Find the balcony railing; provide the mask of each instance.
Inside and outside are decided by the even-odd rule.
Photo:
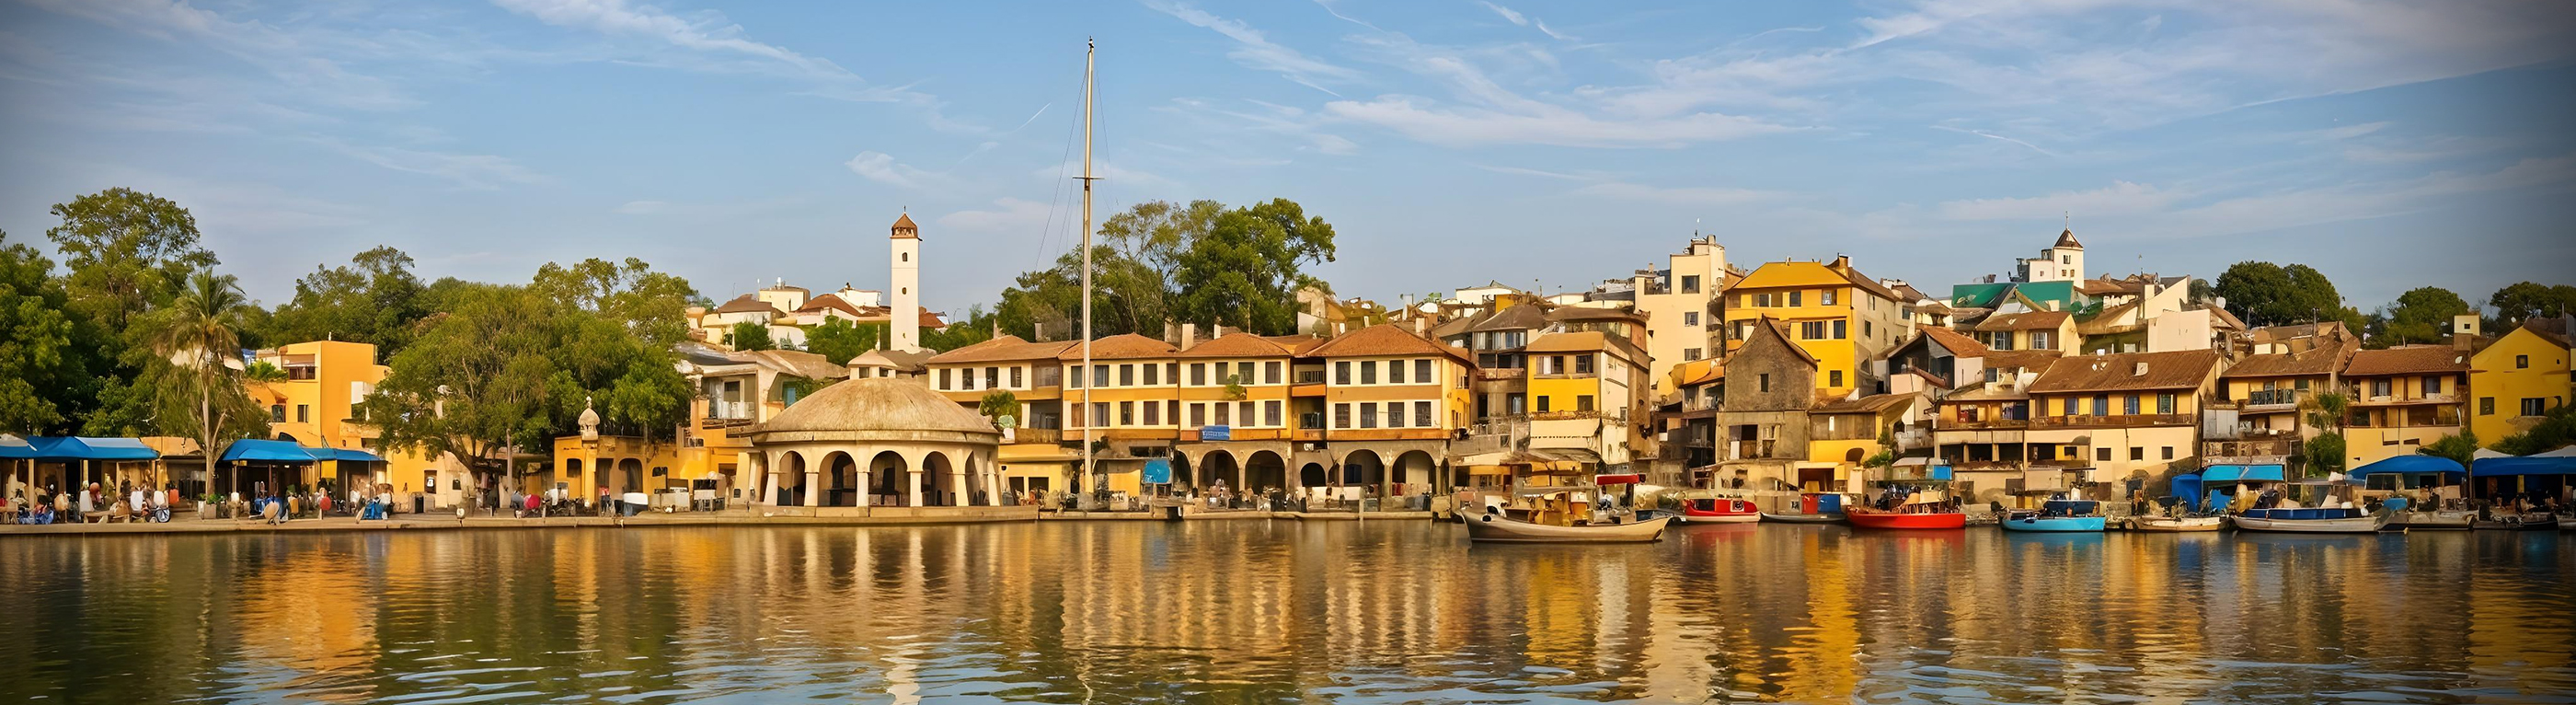
[[[2296,455],[2301,441],[2295,436],[2261,439],[2226,441],[2207,441],[2202,444],[2203,456],[2214,457],[2277,456]]]
[[[2245,402],[2248,406],[2297,405],[2308,393],[2295,389],[2274,389],[2270,390],[2255,390],[2248,393]]]
[[[1027,444],[1054,444],[1063,442],[1064,432],[1059,429],[1037,428],[1018,428],[1012,430],[1013,442]]]
[[[1508,368],[1481,368],[1476,372],[1478,380],[1495,381],[1521,379],[1524,375],[1524,368],[1510,367]]]
[[[1056,367],[1039,367],[1034,375],[1034,387],[1040,387],[1061,386],[1063,375],[1062,368]]]
[[[708,401],[705,421],[712,423],[719,422],[739,422],[748,421],[753,418],[753,406],[752,402],[736,401]]]
[[[2037,419],[2030,424],[2032,428],[2188,426],[2195,424],[2195,417],[2187,414],[2137,414],[2133,415],[2088,415],[2050,416]]]
[[[1321,384],[1325,382],[1326,376],[1325,372],[1319,370],[1297,371],[1296,378],[1296,384],[1302,385]]]
[[[1987,430],[2024,429],[2031,425],[2028,419],[1999,418],[1970,420],[1944,419],[1939,421],[1940,430]]]
[[[1325,427],[1325,414],[1318,412],[1307,412],[1298,414],[1299,429],[1321,429]]]

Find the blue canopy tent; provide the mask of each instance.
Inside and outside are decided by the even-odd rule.
[[[2576,474],[2576,457],[2536,455],[2519,457],[2483,458],[2474,460],[2468,473],[2479,496],[2501,500],[2517,495],[2539,495],[2564,499],[2570,482],[2568,476]]]
[[[2202,497],[2203,477],[2197,473],[2177,475],[2170,480],[2169,496],[2183,503],[2190,511],[2197,512],[2202,509]]]
[[[2387,477],[2386,486],[2379,489],[2412,489],[2456,482],[2466,477],[2467,470],[2456,461],[2442,457],[2423,455],[2399,455],[2356,468],[2348,473],[2351,482],[2368,486],[2372,477]]]
[[[99,463],[149,462],[160,458],[160,453],[136,438],[73,437],[31,437],[20,439],[24,445],[0,444],[0,452],[29,463],[28,485],[39,488],[53,487],[65,493],[95,481],[102,484],[104,490],[116,490],[97,472]],[[60,465],[52,483],[45,483],[39,477],[44,474],[41,465],[48,463]]]
[[[2277,483],[2286,481],[2286,469],[2284,465],[2274,464],[2257,465],[2211,465],[2202,469],[2201,484],[2206,490],[2206,501],[2200,504],[2211,510],[2222,509],[2231,504],[2236,493],[2236,485],[2248,483],[2271,482]]]
[[[233,469],[230,482],[216,485],[218,491],[240,493],[246,498],[263,498],[285,493],[304,480],[304,469],[314,466],[319,459],[315,453],[329,453],[329,449],[309,449],[290,441],[250,439],[232,441],[219,457],[221,467]],[[243,483],[247,477],[252,483],[247,486]]]

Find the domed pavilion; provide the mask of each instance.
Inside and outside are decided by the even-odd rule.
[[[998,469],[994,461],[1001,434],[988,420],[928,389],[916,379],[870,378],[841,381],[798,401],[750,434],[754,449],[767,468],[761,504],[782,508],[805,507],[813,510],[787,512],[823,516],[935,516],[935,511],[887,511],[891,508],[997,506]]]

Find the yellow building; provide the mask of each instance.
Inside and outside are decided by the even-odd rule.
[[[671,490],[702,488],[692,484],[693,479],[713,483],[713,479],[684,477],[673,472],[679,465],[679,446],[667,438],[655,441],[633,436],[604,436],[587,440],[578,435],[555,438],[552,449],[553,462],[535,486],[523,487],[521,491],[541,494],[550,489],[560,489],[575,501],[592,502],[604,488],[612,497],[634,492],[658,494]],[[715,490],[714,484],[706,484],[702,489]]]
[[[1310,452],[1301,446],[1292,462],[1299,466],[1300,487],[1344,499],[1417,495],[1451,483],[1438,473],[1447,455],[1447,440],[1468,425],[1472,410],[1469,378],[1474,369],[1469,352],[1433,341],[1395,324],[1379,324],[1333,338],[1302,353],[1299,359],[1319,362],[1311,385],[1303,373],[1291,391],[1293,400],[1318,411],[1311,418],[1301,414],[1299,438],[1311,428],[1317,441]]]
[[[1835,399],[1822,402],[1810,409],[1806,467],[1832,466],[1835,488],[1853,489],[1852,480],[1861,477],[1865,461],[1881,451],[1880,439],[1884,436],[1892,443],[1895,435],[1916,413],[1924,398],[1916,394],[1882,394],[1854,399]]]
[[[1057,358],[1066,382],[1063,393],[1066,409],[1065,440],[1079,443],[1086,427],[1099,448],[1094,455],[1095,472],[1107,472],[1110,491],[1135,493],[1142,491],[1141,472],[1147,460],[1167,457],[1180,436],[1180,402],[1177,396],[1178,350],[1173,344],[1144,335],[1126,334],[1093,340],[1090,347],[1091,368],[1083,369],[1084,345],[1069,345]]]
[[[2005,351],[2024,350],[2054,351],[2064,354],[2072,354],[2078,351],[2080,341],[2076,323],[2070,313],[2061,311],[2034,311],[2025,313],[1995,314],[1978,321],[1973,328],[1972,337],[1993,350]]]
[[[2217,399],[2212,401],[2213,408],[2233,408],[2237,413],[2237,437],[2233,443],[2250,452],[2222,452],[2217,455],[2295,455],[2295,446],[2319,435],[2323,430],[2307,421],[2305,405],[2317,394],[2340,390],[2339,374],[2360,347],[2358,341],[2341,334],[2342,328],[2338,323],[2299,350],[2250,355],[2236,362],[2222,374]]]
[[[1287,464],[1294,452],[1291,438],[1296,420],[1291,397],[1296,337],[1280,341],[1240,332],[1193,344],[1178,353],[1180,365],[1174,394],[1181,406],[1182,420],[1176,450],[1176,482],[1184,481],[1204,489],[1221,482],[1233,495],[1291,488]]]
[[[1528,344],[1529,447],[1534,450],[1573,449],[1592,453],[1596,472],[1635,472],[1621,467],[1651,457],[1654,449],[1645,434],[1647,409],[1653,398],[1645,352],[1631,340],[1596,330],[1546,333]]]
[[[1727,350],[1731,353],[1753,337],[1760,320],[1766,317],[1785,325],[1793,342],[1819,361],[1816,383],[1821,398],[1840,398],[1855,390],[1872,388],[1861,380],[1862,364],[1911,337],[1911,321],[1896,293],[1852,268],[1847,257],[1838,257],[1830,263],[1790,261],[1766,263],[1732,284],[1723,294]]]
[[[413,492],[430,492],[437,506],[461,501],[471,482],[463,465],[446,456],[433,460],[414,453],[385,451],[375,446],[378,432],[355,417],[354,406],[371,394],[390,369],[377,361],[377,348],[373,344],[335,341],[311,341],[284,345],[255,353],[254,360],[275,366],[285,373],[285,380],[246,384],[250,396],[268,409],[272,437],[308,447],[371,451],[385,460],[379,468],[352,461],[333,460],[317,462],[313,479],[334,481],[365,475],[372,481],[391,484],[401,497]]]
[[[2083,483],[2093,483],[2089,498],[2107,500],[2125,497],[2126,488],[2115,483],[2152,480],[2167,474],[2175,461],[2195,457],[2202,398],[2217,382],[2219,355],[2211,350],[2061,357],[2029,385],[2032,418],[2025,436],[2032,457],[2031,470],[2062,470],[2063,489],[2079,489]]]
[[[819,355],[800,351],[775,350],[727,352],[686,344],[680,351],[679,369],[697,390],[673,472],[677,481],[709,481],[728,506],[777,503],[776,487],[766,487],[768,474],[750,440],[751,432],[798,400],[829,381],[844,378],[849,372]]]
[[[968,409],[980,409],[984,397],[997,390],[1010,392],[1019,407],[1007,425],[996,458],[1005,488],[1025,503],[1035,502],[1052,492],[1064,492],[1073,487],[1079,470],[1079,453],[1062,445],[1064,424],[1063,369],[1058,356],[1075,345],[1070,342],[1030,342],[1008,334],[936,355],[924,361],[923,379],[937,392]]]
[[[2523,324],[2472,355],[2469,368],[2469,387],[2474,398],[2469,425],[2481,444],[2489,445],[2534,426],[2547,410],[2567,403],[2571,392],[2570,340],[2564,319],[2537,319]]]
[[[2396,456],[2414,454],[2422,445],[2459,433],[2467,401],[2469,354],[2445,345],[2422,345],[2356,352],[2342,372],[2351,402],[2346,426],[2347,470]]]

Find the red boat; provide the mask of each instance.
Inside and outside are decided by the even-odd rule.
[[[1731,498],[1689,498],[1682,501],[1680,517],[1684,523],[1753,523],[1761,520],[1761,512],[1751,501]]]
[[[1954,508],[1944,507],[1940,510],[1933,510],[1934,505],[1910,505],[1904,509],[1897,511],[1887,511],[1858,507],[1848,508],[1845,513],[1847,521],[1856,528],[1886,529],[1963,529],[1965,525],[1965,515]]]

